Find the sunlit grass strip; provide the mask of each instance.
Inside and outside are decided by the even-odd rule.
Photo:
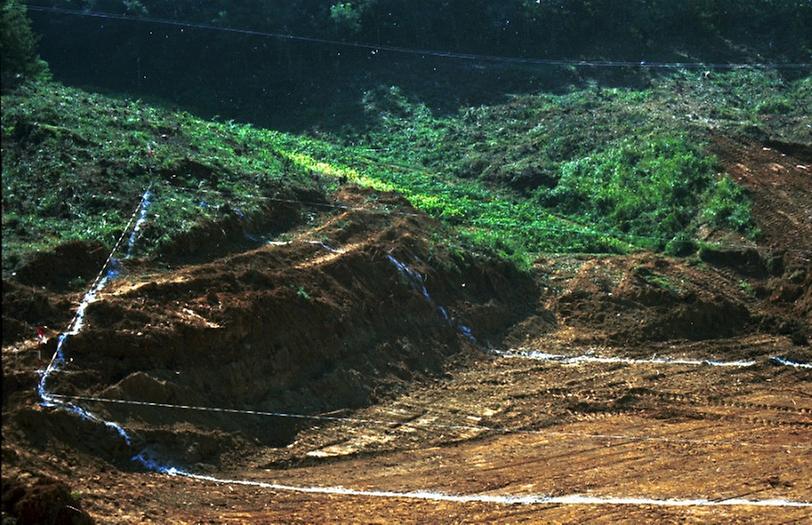
[[[419,169],[410,170],[400,164],[397,171],[382,169],[363,149],[361,155],[356,156],[353,148],[345,148],[304,137],[297,137],[275,132],[263,132],[263,136],[274,144],[277,152],[300,168],[310,170],[332,177],[344,177],[362,186],[381,191],[393,191],[401,194],[414,206],[457,227],[464,237],[475,244],[496,247],[500,252],[529,254],[533,253],[571,251],[602,252],[606,251],[624,253],[645,248],[645,243],[631,242],[558,216],[531,202],[517,202],[490,190],[479,182],[455,180]]]
[[[312,157],[303,153],[278,150],[281,155],[291,161],[298,167],[325,175],[338,178],[344,177],[360,186],[370,188],[379,191],[398,191],[398,189],[392,185],[375,178],[365,175],[352,168],[334,165],[323,161],[319,161]]]

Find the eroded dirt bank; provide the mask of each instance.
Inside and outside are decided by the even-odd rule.
[[[180,404],[257,409],[310,414],[365,406],[405,390],[410,384],[445,374],[446,361],[480,353],[475,337],[485,343],[529,312],[537,301],[534,281],[509,265],[433,247],[427,241],[440,226],[417,214],[396,196],[376,200],[397,209],[392,215],[362,209],[368,192],[351,192],[340,197],[355,209],[323,214],[315,226],[290,228],[282,241],[258,242],[256,223],[237,233],[253,240],[253,249],[234,243],[233,253],[202,263],[179,262],[202,257],[187,249],[169,258],[171,266],[149,266],[134,260],[126,274],[111,283],[88,308],[84,329],[71,338],[67,350],[71,363],[51,380],[54,393]],[[48,292],[25,279],[8,287],[4,323],[22,328],[10,336],[4,393],[4,413],[15,436],[39,449],[72,447],[128,469],[131,452],[106,428],[40,409],[32,396],[37,373],[56,348],[57,338],[36,347],[21,337],[36,318],[53,326],[67,319],[72,292],[61,294],[61,282]],[[100,413],[136,431],[139,446],[176,464],[198,464],[205,469],[215,468],[224,453],[229,464],[256,446],[284,446],[293,439],[302,421],[279,419],[270,424],[262,419],[147,409],[108,412],[103,408]],[[206,247],[206,242],[188,238],[184,244]],[[478,326],[474,337],[463,320]]]
[[[312,493],[205,482],[143,472],[128,457],[141,448],[200,474],[298,487],[346,487],[363,490],[504,496],[583,495],[724,501],[729,498],[812,502],[812,373],[807,369],[782,365],[771,358],[812,361],[810,348],[810,223],[810,180],[801,154],[761,144],[719,142],[719,156],[751,191],[762,236],[758,249],[739,248],[682,259],[646,254],[607,257],[565,256],[540,258],[528,276],[507,265],[428,243],[438,226],[393,196],[381,197],[394,214],[372,213],[367,193],[347,189],[340,199],[358,209],[319,213],[309,224],[293,219],[275,233],[276,244],[236,244],[209,257],[199,257],[207,243],[192,238],[167,261],[131,261],[127,273],[112,283],[87,310],[87,326],[69,342],[69,365],[53,378],[52,390],[64,394],[161,403],[259,410],[336,418],[317,420],[85,402],[93,411],[125,425],[137,439],[129,448],[110,430],[36,405],[37,371],[54,350],[55,338],[41,348],[30,340],[32,326],[65,323],[80,291],[17,281],[4,285],[4,326],[16,327],[3,346],[4,509],[30,501],[47,501],[42,512],[88,512],[99,522],[407,522],[558,521],[801,522],[810,516],[810,508],[735,506],[575,505],[510,505]],[[531,353],[754,362],[749,366],[721,367],[698,364],[566,362],[528,358]],[[799,236],[785,233],[795,223]]]

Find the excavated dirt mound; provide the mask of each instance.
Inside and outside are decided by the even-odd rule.
[[[782,255],[780,271],[772,271],[773,278],[762,284],[761,295],[769,297],[770,302],[780,308],[791,311],[794,316],[807,324],[812,323],[812,145],[769,141],[764,144],[715,137],[712,149],[719,157],[726,170],[736,181],[747,189],[752,200],[754,219],[762,233],[758,244],[773,247],[775,252]]]
[[[350,211],[326,216],[319,227],[295,231],[290,242],[272,244],[173,271],[150,272],[116,280],[88,308],[85,328],[70,339],[67,350],[72,361],[66,371],[56,375],[51,386],[58,393],[89,395],[154,402],[311,413],[365,406],[422,379],[442,375],[445,361],[461,352],[477,352],[464,327],[477,326],[474,336],[486,341],[529,312],[535,303],[533,280],[510,265],[466,255],[452,255],[432,247],[425,241],[440,225],[424,217]],[[98,410],[138,431],[140,441],[158,454],[186,463],[217,463],[220,456],[259,443],[276,447],[288,444],[300,427],[295,420],[261,421],[256,418],[126,407],[105,407]],[[55,422],[41,423],[40,411],[24,408],[12,414],[16,424],[38,442],[31,429],[43,426],[55,430]],[[97,440],[83,424],[55,432],[75,447]],[[12,406],[30,396],[22,376],[7,395]],[[363,202],[364,192],[344,196],[343,200]],[[391,196],[389,204],[405,208],[405,203]],[[408,265],[412,274],[399,269],[395,261]],[[109,457],[109,447],[98,447]]]
[[[300,202],[310,203],[317,206],[326,202],[323,195],[313,190],[298,190],[276,196],[274,200],[250,214],[226,204],[218,209],[219,217],[198,222],[188,230],[175,235],[171,240],[161,244],[158,257],[161,261],[176,265],[199,263],[257,247],[263,244],[266,238],[276,236],[304,225],[312,214]],[[154,227],[147,221],[145,229],[149,230]],[[158,231],[155,236],[161,236]]]
[[[101,243],[96,242],[75,240],[59,245],[52,250],[39,252],[23,263],[16,271],[16,280],[21,283],[33,286],[47,287],[56,290],[63,290],[71,286],[72,281],[78,280],[83,284],[88,279],[95,277],[99,267],[104,263],[108,252]]]
[[[70,311],[73,306],[69,296],[63,296],[37,288],[24,285],[12,280],[3,281],[2,301],[3,305],[3,343],[6,344],[35,336],[37,326],[47,327],[52,330],[59,330],[69,320]]]
[[[610,257],[586,260],[575,258],[568,261],[558,258],[538,262],[538,271],[558,281],[558,289],[549,300],[547,305],[557,316],[562,329],[577,332],[577,339],[582,342],[606,342],[632,344],[648,341],[682,340],[700,340],[744,334],[756,328],[748,306],[752,301],[742,289],[724,275],[685,261],[644,254],[630,257]]]
[[[778,249],[790,249],[796,252],[805,250],[807,260],[812,254],[812,145],[774,143],[767,145],[750,142],[740,142],[727,138],[715,137],[711,149],[720,159],[724,168],[736,182],[746,188],[752,200],[754,219],[762,233],[758,244]]]

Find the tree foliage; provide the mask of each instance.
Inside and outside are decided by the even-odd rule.
[[[538,58],[640,61],[717,62],[810,62],[812,43],[812,2],[795,0],[422,0],[31,0],[57,6],[283,34],[423,49]],[[451,60],[418,53],[412,55],[325,43],[178,27],[170,25],[38,13],[34,18],[36,30],[45,36],[40,48],[58,78],[68,82],[158,97],[208,115],[218,114],[288,129],[305,129],[314,121],[347,122],[360,108],[342,108],[348,93],[366,91],[378,85],[397,85],[442,111],[488,103],[506,94],[579,85],[590,79],[609,79],[613,85],[642,85],[655,72],[629,68],[550,68],[508,67],[490,62]]]
[[[47,65],[36,55],[36,44],[37,40],[31,30],[30,24],[25,12],[25,8],[16,0],[2,0],[0,15],[0,65],[2,73],[0,83],[4,91],[18,84],[21,80],[38,76],[44,74],[47,70]]]
[[[650,56],[674,56],[686,52],[698,58],[717,59],[725,55],[735,55],[747,50],[777,57],[807,58],[812,50],[812,3],[807,0],[522,0],[366,0],[344,1],[304,0],[215,0],[204,2],[193,0],[57,0],[55,4],[134,14],[144,14],[204,22],[225,23],[265,30],[321,35],[337,30],[344,35],[381,43],[425,47],[430,46],[480,52],[488,51],[535,56],[577,57],[601,54],[616,58],[635,59],[645,52]]]

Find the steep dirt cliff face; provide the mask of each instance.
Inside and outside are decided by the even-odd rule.
[[[124,425],[134,439],[128,446],[112,429],[36,403],[37,374],[56,348],[56,337],[41,345],[32,339],[36,325],[54,337],[81,295],[58,275],[73,251],[37,260],[38,270],[3,284],[3,350],[3,459],[9,469],[9,508],[30,501],[55,515],[69,507],[86,510],[100,522],[385,521],[411,519],[415,512],[438,521],[515,521],[526,516],[554,521],[636,519],[775,521],[780,517],[803,519],[806,510],[736,506],[707,510],[703,507],[521,505],[296,493],[288,489],[218,485],[148,473],[129,459],[140,449],[197,473],[296,487],[348,487],[367,490],[502,495],[553,494],[724,499],[744,494],[755,499],[812,500],[809,482],[810,376],[806,369],[778,364],[774,357],[810,362],[810,233],[810,181],[801,155],[768,146],[719,140],[719,157],[752,193],[755,217],[764,234],[760,247],[681,259],[649,254],[622,256],[550,256],[538,259],[530,271],[430,241],[441,226],[394,196],[347,188],[339,196],[349,209],[282,207],[248,223],[234,218],[201,227],[157,259],[125,261],[124,270],[87,308],[85,326],[66,346],[67,363],[49,383],[53,393],[171,405],[162,407],[80,401],[98,415]],[[568,361],[552,356],[618,356],[626,362]],[[257,410],[276,415],[189,410],[189,406]],[[705,360],[753,362],[729,367],[702,365]]]

